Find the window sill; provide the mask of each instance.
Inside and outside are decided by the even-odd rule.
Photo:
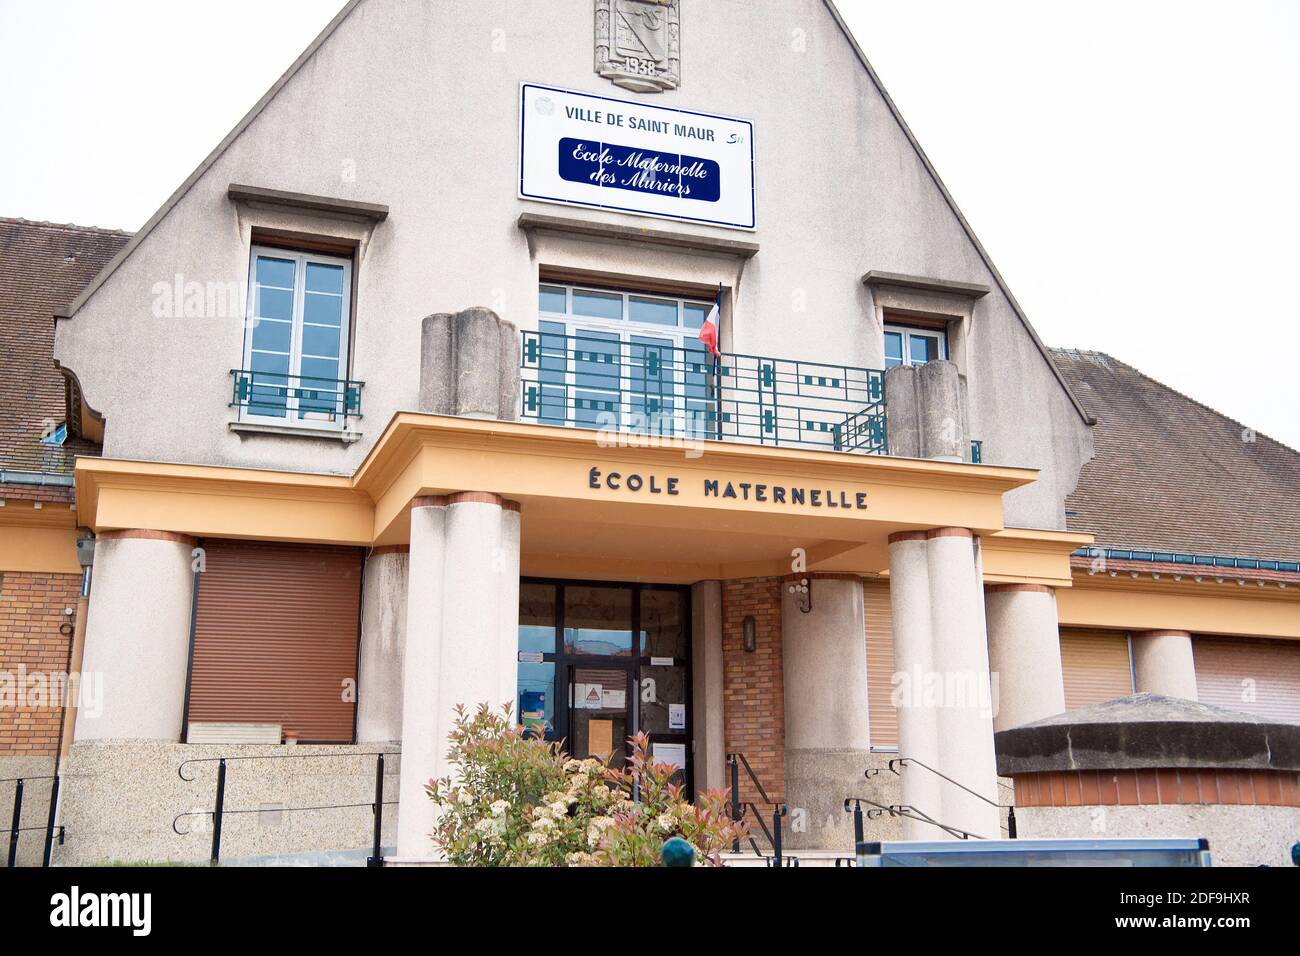
[[[232,422],[228,424],[229,431],[242,437],[254,435],[268,435],[282,437],[314,439],[335,442],[346,445],[358,442],[363,437],[361,432],[348,430],[330,430],[245,422]]]

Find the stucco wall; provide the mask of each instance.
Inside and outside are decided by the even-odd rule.
[[[517,200],[518,83],[529,80],[633,100],[592,73],[592,4],[570,0],[534,0],[526,14],[508,0],[364,0],[81,310],[57,329],[56,355],[80,378],[88,404],[107,416],[106,456],[351,473],[394,411],[416,406],[420,319],[429,313],[485,304],[521,328],[535,327],[537,269],[567,255],[540,243],[533,257],[515,221],[524,210],[712,235],[723,230]],[[994,280],[821,0],[765,0],[760,14],[749,0],[682,0],[682,88],[645,101],[744,117],[755,123],[760,253],[745,266],[723,343],[735,351],[881,367],[881,331],[863,273],[880,270],[992,285]],[[354,445],[229,433],[230,370],[242,363],[242,303],[220,315],[160,319],[153,314],[154,286],[182,280],[221,284],[245,280],[253,226],[330,234],[360,241],[352,376],[365,380],[363,440]],[[992,462],[1045,468],[1044,480],[1009,497],[1009,524],[1062,527],[1062,501],[1089,449],[1087,431],[1005,297],[997,289],[977,303],[967,331],[973,430]],[[392,216],[374,229],[236,207],[225,196],[231,182],[388,204]],[[584,266],[596,272],[735,284],[737,262],[687,254],[652,254],[632,246],[582,242]]]

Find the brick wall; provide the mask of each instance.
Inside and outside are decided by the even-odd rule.
[[[775,801],[784,796],[784,699],[781,612],[781,580],[777,578],[758,578],[723,582],[724,725],[727,751],[744,753],[767,792]],[[757,628],[756,652],[746,653],[743,647],[743,621],[748,614],[755,617]],[[759,801],[742,768],[740,786],[743,799]]]
[[[30,678],[36,675],[63,674],[67,668],[71,635],[60,634],[60,624],[74,620],[63,614],[64,608],[76,606],[81,576],[74,574],[4,572],[0,577],[0,675],[4,675],[3,693],[7,696],[0,700],[0,756],[53,756],[57,751],[63,714],[59,701],[48,702],[42,707],[14,707],[18,674],[21,664],[30,682],[25,693],[31,694]]]

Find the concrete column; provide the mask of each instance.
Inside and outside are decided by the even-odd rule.
[[[958,528],[940,528],[927,532],[926,550],[930,584],[930,601],[935,679],[944,682],[938,713],[938,765],[931,765],[948,777],[997,804],[997,781],[992,718],[992,701],[982,583],[980,579],[975,542],[969,530]],[[942,784],[942,815],[938,818],[945,824],[987,838],[1000,838],[999,809],[955,785]]]
[[[833,577],[812,573],[798,576],[810,580],[812,610],[806,614],[799,608],[799,598],[786,588],[782,594],[782,621],[786,727],[785,742],[787,751],[809,749],[864,750],[869,748],[864,608],[861,580],[853,576]]]
[[[502,500],[500,518],[500,539],[493,556],[493,567],[498,588],[498,626],[497,661],[498,688],[496,698],[497,703],[511,703],[513,716],[518,720],[518,675],[519,629],[518,622],[520,579],[521,512],[518,502]]]
[[[104,531],[97,538],[82,671],[81,702],[76,721],[76,740],[118,739],[179,741],[183,721],[194,579],[194,540],[186,536],[156,531]]]
[[[895,695],[900,756],[917,759],[932,767],[939,766],[937,709],[926,700],[925,683],[934,672],[929,570],[925,532],[901,532],[890,536],[890,594],[896,677]],[[942,793],[939,778],[923,771],[903,771],[901,777],[901,802],[939,820],[942,813]],[[902,825],[904,840],[938,839],[943,833],[925,822],[904,818]]]
[[[786,801],[792,812],[789,843],[792,848],[849,849],[852,845],[852,820],[842,809],[843,797],[860,791],[869,757],[869,727],[863,586],[857,576],[808,573],[786,580],[782,595],[782,622],[785,711],[785,765]],[[801,595],[790,591],[792,580],[809,580],[811,611],[801,611]]]
[[[1191,635],[1186,631],[1154,630],[1134,634],[1132,642],[1135,685],[1138,693],[1148,693],[1196,701],[1198,696]]]
[[[379,548],[367,557],[364,574],[358,700],[357,730],[359,743],[401,741],[403,694],[403,654],[406,634],[407,588],[409,565],[409,548]]]
[[[920,366],[900,366],[887,370],[885,378],[885,396],[888,409],[887,436],[890,453],[901,457],[929,458],[959,462],[970,460],[970,442],[965,379],[959,373],[956,365],[949,361],[933,361]]]
[[[494,710],[514,701],[518,638],[513,662],[503,660],[503,624],[512,620],[517,631],[517,590],[512,608],[501,608],[501,573],[508,563],[503,540],[502,500],[494,494],[467,492],[450,496],[447,505],[442,617],[442,650],[439,668],[439,721],[437,737],[442,748],[435,776],[445,776],[452,771],[442,752],[452,728],[455,705],[461,704],[471,711],[484,703]],[[517,587],[518,552],[513,559]]]
[[[400,781],[397,855],[402,858],[426,858],[434,854],[430,838],[435,819],[434,806],[423,788],[436,773],[446,747],[445,739],[438,737],[439,705],[438,693],[442,638],[442,593],[444,577],[446,518],[446,498],[418,498],[412,501],[405,642],[403,655],[402,756]]]
[[[518,332],[515,326],[502,320],[490,309],[475,307],[454,314],[442,313],[425,317],[422,326],[422,355],[419,404],[421,410],[437,414],[491,420],[515,420],[518,414],[519,394]]]
[[[1065,712],[1058,620],[1054,588],[1021,583],[989,586],[985,593],[990,668],[995,694],[994,731],[999,731]]]
[[[518,648],[519,506],[490,493],[464,492],[444,498],[418,498],[412,505],[402,716],[403,753],[399,803],[398,857],[427,858],[434,852],[429,836],[434,823],[434,806],[423,789],[427,781],[452,775],[454,769],[445,755],[458,703],[472,711],[482,703],[497,711],[515,698]]]
[[[692,697],[693,701],[694,777],[697,790],[724,789],[730,786],[725,766],[724,688],[722,634],[722,586],[720,581],[703,581],[692,586]]]

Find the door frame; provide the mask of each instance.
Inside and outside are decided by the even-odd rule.
[[[640,654],[641,596],[644,591],[664,591],[678,594],[685,647],[683,657],[674,659],[674,665],[685,669],[684,692],[687,720],[686,731],[652,734],[652,743],[684,743],[686,747],[686,766],[684,771],[683,794],[692,800],[694,792],[694,735],[692,603],[690,586],[641,582],[592,580],[521,576],[521,585],[534,584],[555,587],[555,652],[543,652],[543,663],[555,664],[555,730],[545,735],[548,741],[569,741],[571,728],[569,670],[572,665],[626,669],[628,676],[629,723],[634,734],[641,725],[641,685],[643,668],[650,668],[651,655]],[[568,586],[621,588],[632,590],[632,629],[634,653],[628,657],[572,654],[565,651],[564,589]]]

